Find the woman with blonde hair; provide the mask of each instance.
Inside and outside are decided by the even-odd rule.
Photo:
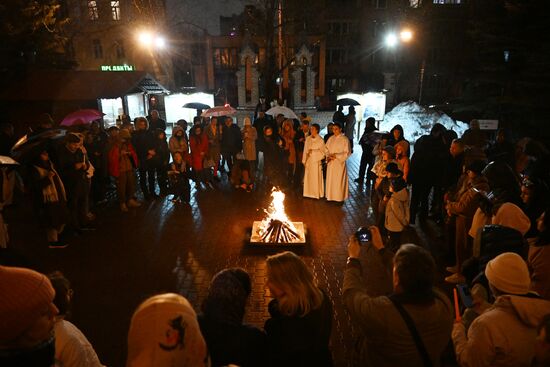
[[[264,328],[268,337],[269,361],[272,366],[333,366],[329,344],[333,315],[332,305],[328,297],[317,285],[313,275],[302,259],[292,252],[287,251],[282,253],[268,257],[266,262],[267,266],[267,281],[266,285],[274,298],[269,304],[268,308],[271,318],[266,321]]]

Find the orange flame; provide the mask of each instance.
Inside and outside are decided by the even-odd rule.
[[[273,188],[271,195],[272,199],[268,209],[264,210],[266,217],[262,221],[260,228],[263,233],[268,227],[271,220],[278,220],[288,225],[292,230],[296,231],[295,227],[286,214],[284,204],[285,194],[281,191],[277,189]]]

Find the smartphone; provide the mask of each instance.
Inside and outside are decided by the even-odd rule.
[[[463,304],[466,308],[470,308],[473,307],[473,301],[471,293],[469,288],[468,285],[464,284],[458,284],[456,287],[460,298]]]
[[[369,228],[365,227],[360,227],[356,232],[356,237],[358,240],[360,244],[364,244],[370,241],[371,239],[371,233]]]

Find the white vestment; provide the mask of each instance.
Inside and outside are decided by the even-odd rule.
[[[325,144],[323,139],[319,136],[316,137],[308,136],[305,141],[302,162],[305,166],[304,179],[303,196],[306,197],[318,199],[324,197],[324,186],[321,162],[325,155]]]
[[[350,154],[350,143],[348,138],[344,135],[340,134],[340,135],[330,137],[326,144],[326,153],[327,157],[332,156],[335,158],[327,163],[326,192],[326,198],[330,201],[344,201],[348,196],[348,177],[346,165],[346,161]]]

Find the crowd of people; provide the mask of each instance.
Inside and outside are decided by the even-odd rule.
[[[550,364],[550,153],[544,145],[529,137],[513,143],[506,130],[499,130],[492,142],[475,120],[461,137],[437,123],[413,144],[405,139],[404,128],[398,124],[388,133],[377,132],[375,119],[369,118],[359,141],[362,151],[357,183],[370,194],[374,225],[368,228],[367,242],[359,234],[349,237],[348,256],[340,295],[330,294],[319,286],[312,271],[298,255],[288,251],[266,257],[266,286],[270,291],[269,316],[262,329],[243,323],[251,287],[251,276],[242,268],[225,269],[214,276],[198,314],[183,296],[165,293],[146,299],[134,312],[128,334],[127,366],[333,366],[330,341],[335,301],[344,303],[359,340],[354,344],[352,366],[438,366],[451,354],[460,366],[546,366]],[[36,202],[44,216],[50,247],[65,247],[58,237],[66,225],[77,231],[90,230],[94,217],[89,208],[104,201],[109,177],[114,177],[121,211],[141,205],[136,192],[136,170],[144,200],[172,194],[174,203],[190,201],[190,179],[197,188],[211,189],[224,171],[234,187],[251,191],[260,176],[270,185],[301,191],[304,197],[342,202],[349,196],[346,161],[353,150],[355,118],[352,109],[347,117],[337,110],[324,138],[319,135],[321,128],[304,114],[299,122],[280,115],[271,120],[260,110],[253,122],[246,117],[241,130],[231,117],[196,118],[187,136],[187,122],[179,120],[167,141],[164,122],[157,114],[134,120],[134,126],[113,127],[104,133],[96,122],[86,131],[69,132],[62,143],[39,151],[28,172]],[[18,366],[64,366],[101,366],[99,359],[82,333],[68,321],[72,293],[69,281],[57,272],[47,277],[29,269],[0,266],[0,364]],[[430,220],[441,227],[445,246],[437,250],[447,255],[446,282],[456,288],[452,296],[437,287],[435,254],[411,242],[406,234]],[[362,272],[364,255],[381,264],[388,287],[386,296],[370,295]]]

